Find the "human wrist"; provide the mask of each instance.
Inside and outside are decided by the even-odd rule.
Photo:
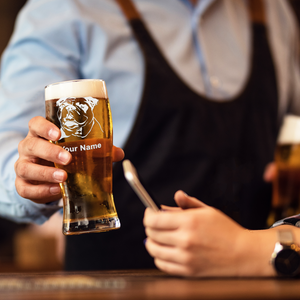
[[[237,256],[238,262],[238,276],[245,277],[245,276],[272,277],[277,275],[270,261],[277,239],[276,232],[272,230],[247,230],[245,229],[240,238]]]

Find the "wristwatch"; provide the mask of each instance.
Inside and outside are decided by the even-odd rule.
[[[274,252],[272,253],[271,262],[276,271],[278,275],[283,276],[291,277],[296,276],[300,274],[300,247],[294,243],[293,233],[289,230],[278,230],[277,235],[278,233],[278,241],[275,246]]]

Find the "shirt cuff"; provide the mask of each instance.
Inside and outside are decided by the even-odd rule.
[[[282,225],[290,225],[300,228],[300,214],[298,215],[296,215],[289,217],[283,219],[275,222],[271,227],[272,228]]]

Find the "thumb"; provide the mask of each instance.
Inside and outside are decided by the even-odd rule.
[[[183,209],[195,208],[206,207],[207,205],[197,199],[193,197],[188,196],[187,194],[180,190],[175,193],[174,198],[177,205]]]

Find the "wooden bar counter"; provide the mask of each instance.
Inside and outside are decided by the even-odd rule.
[[[71,300],[81,299],[85,300],[96,299],[106,300],[107,299],[120,299],[124,300],[147,299],[155,300],[164,299],[228,299],[232,300],[237,299],[282,299],[286,300],[293,299],[300,299],[300,279],[275,279],[247,278],[239,279],[235,278],[191,279],[170,276],[157,270],[123,270],[117,271],[77,272],[51,272],[29,273],[0,273],[0,299],[29,300],[44,300],[48,299]]]

